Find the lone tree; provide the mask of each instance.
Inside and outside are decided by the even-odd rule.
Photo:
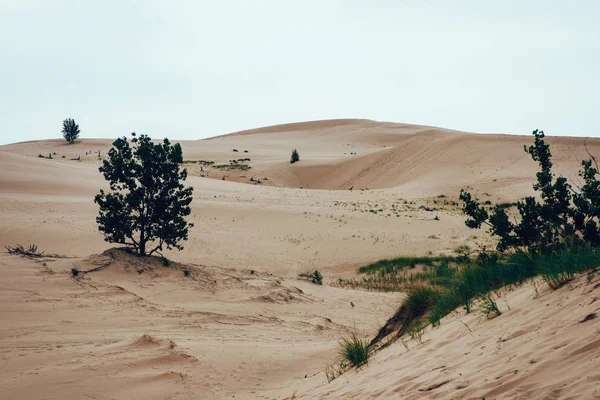
[[[184,186],[181,182],[187,179],[187,169],[180,170],[180,164],[183,160],[180,144],[172,145],[166,137],[161,144],[154,144],[148,136],[142,135],[138,138],[132,133],[131,145],[125,137],[116,140],[99,170],[110,183],[111,193],[106,193],[102,189],[93,201],[99,205],[100,211],[96,220],[107,242],[124,244],[140,255],[151,255],[156,252],[162,252],[165,245],[168,250],[173,248],[184,249],[179,243],[188,238],[188,229],[194,225],[184,220],[191,212],[190,206],[193,188]]]
[[[75,120],[71,118],[66,118],[63,122],[62,134],[69,144],[73,144],[75,140],[79,137],[80,132],[78,123],[76,124]]]
[[[296,162],[300,161],[300,157],[299,154],[296,149],[294,149],[291,155],[290,162],[292,164]]]
[[[468,218],[464,223],[471,228],[479,228],[484,224],[488,226],[491,234],[499,237],[497,250],[502,251],[512,248],[525,248],[534,253],[547,253],[564,247],[581,246],[600,246],[600,229],[598,225],[600,218],[600,184],[596,159],[588,152],[590,159],[581,161],[582,169],[579,173],[582,184],[575,186],[568,183],[566,178],[554,175],[552,169],[550,146],[544,142],[544,131],[533,131],[534,144],[530,147],[525,146],[525,150],[540,167],[540,172],[536,173],[537,180],[533,187],[535,191],[539,192],[540,202],[534,197],[527,197],[517,202],[517,208],[520,216],[519,220],[511,221],[503,206],[497,204],[489,212],[468,192],[461,190],[460,199],[464,202],[463,211]]]

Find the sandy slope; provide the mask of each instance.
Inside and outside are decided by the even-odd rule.
[[[591,282],[583,275],[570,285],[553,292],[541,283],[538,296],[530,283],[504,295],[506,300],[498,300],[502,315],[492,320],[487,320],[473,313],[467,315],[461,310],[443,319],[440,327],[427,330],[420,345],[416,340],[408,340],[407,347],[397,343],[375,355],[366,368],[350,371],[328,384],[322,383],[323,378],[314,377],[315,383],[305,382],[303,388],[298,390],[298,399],[338,399],[400,398],[411,399],[423,398],[442,399],[600,399],[600,373],[597,366],[600,361],[600,326],[597,318],[585,321],[600,312],[600,278],[596,273]]]
[[[19,143],[0,147],[0,246],[35,243],[43,250],[70,258],[36,260],[0,254],[0,398],[120,399],[125,398],[284,398],[298,388],[298,395],[318,398],[331,391],[330,398],[381,396],[413,397],[451,397],[462,381],[453,373],[474,374],[464,392],[469,396],[526,396],[512,387],[530,386],[540,398],[553,395],[554,384],[539,384],[544,375],[519,366],[518,383],[501,392],[493,392],[492,367],[501,362],[502,353],[479,351],[460,358],[461,347],[488,346],[504,334],[507,326],[519,327],[528,318],[547,318],[536,334],[552,347],[565,341],[586,349],[579,354],[592,365],[598,349],[584,347],[597,328],[597,319],[555,336],[550,334],[563,326],[563,319],[550,316],[573,309],[587,312],[589,306],[573,306],[594,298],[564,289],[532,301],[529,289],[508,295],[512,310],[493,321],[477,323],[466,318],[475,338],[451,320],[427,335],[428,341],[404,356],[400,344],[380,353],[369,367],[324,386],[323,365],[335,356],[337,340],[355,328],[363,336],[371,336],[399,305],[401,295],[357,292],[330,287],[337,278],[352,276],[357,266],[379,258],[410,254],[449,253],[459,244],[491,243],[484,233],[467,230],[457,207],[442,202],[456,200],[460,188],[469,185],[482,200],[509,201],[530,193],[536,166],[521,148],[531,138],[505,135],[477,135],[429,127],[362,120],[336,120],[290,124],[241,132],[207,140],[182,142],[185,159],[228,163],[230,159],[251,158],[249,171],[219,170],[187,164],[191,174],[187,182],[195,187],[191,219],[195,224],[184,251],[166,256],[185,265],[163,266],[100,254],[111,247],[96,229],[94,195],[106,185],[98,171],[98,151],[105,156],[112,141],[85,139],[71,146],[60,140]],[[578,160],[586,155],[581,138],[550,138],[557,171],[571,179],[577,176]],[[412,387],[408,368],[418,364],[423,371],[446,364],[448,354],[456,368],[419,375]],[[316,269],[324,272],[326,285],[321,287],[296,279],[298,273]],[[537,344],[524,335],[505,343],[515,352]],[[446,373],[451,382],[428,392],[417,391]],[[574,379],[583,375],[567,361],[559,369],[560,375]],[[73,266],[85,272],[110,261],[109,266],[73,279],[69,273]],[[579,386],[582,394],[591,396],[595,375]],[[564,355],[559,351],[546,354],[547,370]],[[600,155],[600,140],[588,140],[589,150]],[[297,147],[302,161],[291,166],[288,158]],[[580,393],[572,387],[554,397]],[[184,279],[182,268],[191,270],[191,276]],[[37,157],[55,152],[52,160]],[[252,185],[250,177],[263,181]],[[425,212],[420,206],[437,209]]]

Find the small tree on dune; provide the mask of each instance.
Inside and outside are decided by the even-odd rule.
[[[69,144],[73,144],[75,140],[79,137],[80,132],[78,123],[76,124],[75,120],[71,118],[66,118],[68,119],[63,120],[63,125],[62,132],[63,136]]]
[[[566,246],[600,246],[600,229],[598,225],[600,218],[600,182],[598,178],[598,166],[595,158],[588,152],[591,159],[580,162],[583,168],[578,174],[584,183],[579,187],[569,184],[566,178],[554,175],[552,169],[550,146],[544,142],[544,131],[533,131],[534,144],[530,147],[525,146],[525,150],[540,167],[540,171],[536,174],[537,180],[533,187],[539,194],[542,202],[531,196],[516,202],[520,218],[512,222],[502,205],[496,205],[489,212],[468,192],[461,189],[460,198],[464,203],[463,211],[468,217],[464,224],[471,228],[479,228],[484,224],[490,228],[490,233],[500,238],[496,250],[502,251],[512,248],[525,248],[535,253],[547,253]]]
[[[300,161],[300,157],[299,154],[296,149],[294,149],[291,155],[290,162],[292,164],[296,162]]]
[[[191,213],[192,187],[185,187],[181,182],[187,179],[187,169],[180,170],[180,164],[183,160],[180,144],[172,145],[166,137],[161,144],[154,144],[148,136],[142,134],[138,139],[133,132],[131,143],[124,137],[116,140],[99,170],[110,183],[110,194],[101,190],[94,200],[100,207],[99,215],[96,219],[99,225],[99,230],[104,233],[106,242],[125,244],[140,255],[148,255],[172,248],[183,249],[179,242],[187,240],[189,228],[194,225],[184,219]]]

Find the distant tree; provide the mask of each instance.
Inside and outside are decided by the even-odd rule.
[[[62,134],[69,144],[73,144],[75,140],[79,137],[80,132],[79,125],[75,123],[75,120],[71,118],[66,118],[63,122]]]
[[[142,135],[138,138],[132,132],[131,146],[126,137],[116,140],[99,170],[110,183],[111,194],[101,190],[94,200],[100,207],[99,215],[96,219],[99,225],[99,230],[104,233],[106,242],[125,244],[140,255],[148,255],[172,248],[183,249],[179,242],[187,240],[189,228],[194,225],[184,219],[190,214],[193,188],[184,186],[181,182],[187,179],[187,169],[180,170],[180,164],[183,160],[180,144],[171,145],[166,137],[161,144],[154,144],[148,136]]]
[[[291,155],[290,162],[290,163],[294,164],[293,163],[300,161],[300,157],[299,154],[296,149],[294,149]]]

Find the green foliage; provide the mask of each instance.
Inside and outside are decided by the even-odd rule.
[[[316,270],[312,273],[302,273],[298,276],[313,281],[311,282],[319,285],[322,285],[323,276],[322,275],[318,270]]]
[[[340,343],[340,348],[339,353],[341,360],[351,367],[359,367],[367,363],[370,355],[370,348],[368,341],[360,339],[354,332],[349,338],[344,338]]]
[[[184,220],[191,212],[192,188],[184,186],[181,182],[187,179],[187,169],[180,170],[180,164],[183,160],[180,146],[171,144],[166,137],[161,144],[154,144],[148,136],[142,134],[138,139],[133,132],[131,143],[124,137],[116,140],[99,170],[110,184],[110,194],[101,190],[94,200],[99,205],[100,211],[96,220],[107,242],[125,244],[140,255],[150,255],[156,252],[174,248],[182,249],[180,242],[188,239],[188,229],[194,225]],[[148,249],[150,243],[156,246]]]
[[[381,271],[385,274],[392,274],[408,266],[413,267],[419,264],[428,265],[432,265],[437,262],[445,261],[449,262],[456,261],[456,257],[446,256],[423,256],[421,257],[400,257],[392,259],[384,259],[368,265],[359,268],[357,273],[364,274],[373,274]]]
[[[200,160],[186,160],[182,163],[202,164],[201,165],[205,166],[209,166],[215,164],[215,162],[214,161]]]
[[[79,125],[75,123],[75,120],[71,118],[66,118],[68,119],[63,120],[63,125],[62,132],[63,136],[69,144],[73,144],[75,140],[79,137],[80,132]]]
[[[541,276],[551,289],[557,289],[572,279],[574,274],[583,272],[600,265],[600,247],[589,247],[574,246],[546,253],[533,253],[521,250],[509,254],[499,255],[483,251],[478,255],[467,260],[453,263],[443,262],[427,267],[425,272],[413,275],[412,285],[408,289],[408,295],[396,313],[380,331],[370,344],[375,344],[395,331],[398,337],[406,333],[414,335],[417,321],[426,321],[433,326],[439,325],[442,318],[462,306],[467,313],[472,311],[474,301],[479,300],[479,312],[490,318],[500,315],[501,311],[492,295],[501,288],[519,285],[536,276]]]
[[[407,328],[406,332],[413,340],[416,339],[419,344],[423,344],[422,337],[422,336],[426,327],[426,323],[425,325],[420,319],[417,319],[412,325]]]
[[[75,277],[79,275],[79,270],[76,268],[72,268],[71,271],[73,277]]]
[[[550,147],[544,141],[544,133],[537,130],[533,132],[534,144],[524,149],[538,163],[540,170],[536,175],[536,183],[532,186],[538,193],[542,201],[538,202],[535,197],[526,197],[516,203],[520,218],[518,222],[512,222],[506,213],[507,204],[494,206],[490,214],[469,193],[461,189],[460,198],[464,202],[463,211],[468,217],[464,224],[471,228],[479,228],[484,224],[489,226],[491,234],[500,237],[496,250],[502,251],[512,248],[524,248],[534,252],[548,252],[571,245],[600,245],[600,230],[597,225],[600,215],[600,185],[597,168],[592,167],[592,160],[582,160],[583,171],[579,173],[585,184],[576,192],[564,177],[557,177],[553,174]]]
[[[231,169],[248,170],[252,168],[251,166],[244,164],[220,164],[218,165],[213,165],[213,168],[222,169]]]
[[[292,164],[296,162],[300,161],[300,157],[299,154],[296,149],[294,149],[291,155],[290,162]]]
[[[172,262],[167,258],[163,256],[161,257],[160,258],[161,262],[163,265],[163,266],[167,267],[171,266]]]
[[[187,277],[190,275],[190,272],[187,268],[183,270],[184,276]]]

